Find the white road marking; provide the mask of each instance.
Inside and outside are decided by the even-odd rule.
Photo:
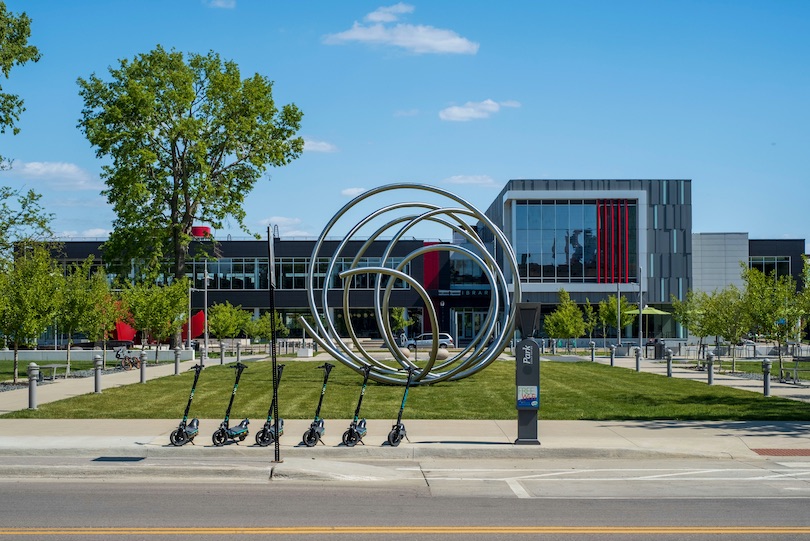
[[[506,479],[506,483],[519,499],[526,499],[532,497],[524,488],[517,479]]]

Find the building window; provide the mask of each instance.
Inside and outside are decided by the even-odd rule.
[[[602,283],[631,282],[636,279],[637,253],[637,202],[633,200],[526,200],[516,202],[514,246],[522,279],[531,282],[598,282]]]
[[[774,273],[776,277],[787,276],[791,276],[791,260],[790,256],[749,256],[749,268],[757,269],[767,275]]]

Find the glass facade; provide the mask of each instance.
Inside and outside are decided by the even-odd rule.
[[[522,280],[530,282],[631,282],[636,279],[638,250],[637,226],[637,203],[631,200],[604,200],[589,199],[585,200],[516,200],[514,246]]]
[[[221,258],[207,260],[207,266],[209,281],[208,290],[269,290],[268,265],[269,258]],[[299,258],[276,258],[276,289],[302,290],[306,288],[310,257]],[[203,289],[206,263],[205,259],[187,262],[187,275],[193,280],[195,289]],[[329,281],[329,287],[341,289],[345,286],[337,275],[352,265],[353,258],[340,258],[334,268],[333,274]],[[323,288],[323,282],[329,263],[329,258],[319,258],[316,264],[315,275],[315,288]],[[352,286],[356,289],[373,289],[376,273],[356,275]],[[358,263],[359,267],[379,266],[381,258],[362,258]],[[386,267],[394,268],[401,262],[401,258],[389,258]],[[410,289],[406,283],[399,280],[394,284],[394,289]],[[388,276],[382,276],[383,285],[387,284]],[[410,271],[410,264],[403,270],[407,275]]]

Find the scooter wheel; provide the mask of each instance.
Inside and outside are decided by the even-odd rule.
[[[227,439],[227,434],[225,429],[219,428],[212,436],[212,441],[214,445],[218,447],[222,446],[226,443]]]
[[[391,430],[393,431],[389,432],[387,440],[389,444],[394,447],[398,446],[402,439],[402,435],[400,431],[396,430]]]
[[[187,441],[185,430],[184,432],[179,429],[173,431],[170,435],[170,443],[174,446],[180,446],[184,445]]]
[[[317,431],[313,429],[308,429],[304,434],[302,439],[304,444],[308,447],[313,447],[317,444],[319,439],[319,435]]]
[[[356,445],[359,440],[358,433],[351,429],[347,429],[343,434],[342,441],[345,446],[352,447]]]
[[[268,446],[274,443],[275,439],[273,432],[269,430],[263,428],[256,433],[255,440],[257,445],[264,447]]]

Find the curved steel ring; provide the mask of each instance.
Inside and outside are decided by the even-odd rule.
[[[307,297],[313,323],[300,316],[299,321],[317,343],[337,360],[358,372],[366,366],[372,367],[369,378],[381,383],[404,384],[407,377],[407,367],[415,368],[413,384],[424,384],[456,380],[475,374],[493,362],[510,341],[515,322],[516,304],[509,299],[520,299],[519,273],[514,251],[502,231],[485,215],[463,199],[445,190],[427,185],[399,183],[382,186],[365,192],[355,198],[338,211],[324,228],[313,249],[306,285]],[[429,252],[447,251],[469,259],[480,268],[491,288],[490,302],[486,318],[470,344],[446,359],[439,359],[438,338],[436,332],[425,363],[418,365],[397,344],[388,319],[390,295],[396,281],[404,282],[420,296],[432,329],[439,329],[436,310],[426,290],[406,272],[410,262]],[[350,318],[350,295],[354,281],[352,277],[359,274],[374,275],[374,315],[385,344],[393,358],[382,359],[372,356],[357,337]],[[368,214],[350,229],[331,254],[322,254],[325,242],[341,219],[372,197],[408,191],[448,199],[452,206],[442,206],[421,201],[401,202],[386,205]],[[429,244],[410,252],[395,264],[391,255],[398,242],[411,230],[427,222],[442,226],[463,238],[470,247],[448,243]],[[348,338],[338,334],[328,300],[329,277],[337,275],[342,279],[344,286],[342,307]],[[340,272],[336,272],[336,264],[350,241],[358,242],[360,232],[379,221],[383,221],[365,240],[353,258],[351,265]],[[369,267],[359,265],[370,245],[393,232],[393,236],[381,256],[379,266]],[[507,285],[507,278],[478,232],[484,228],[492,239],[494,251],[502,254],[504,267],[508,267],[512,283]],[[319,258],[330,258],[325,272],[317,273]],[[468,224],[463,220],[472,218],[478,222],[477,226]],[[316,291],[320,291],[320,307],[316,299]],[[316,285],[317,275],[322,281],[321,288]]]

